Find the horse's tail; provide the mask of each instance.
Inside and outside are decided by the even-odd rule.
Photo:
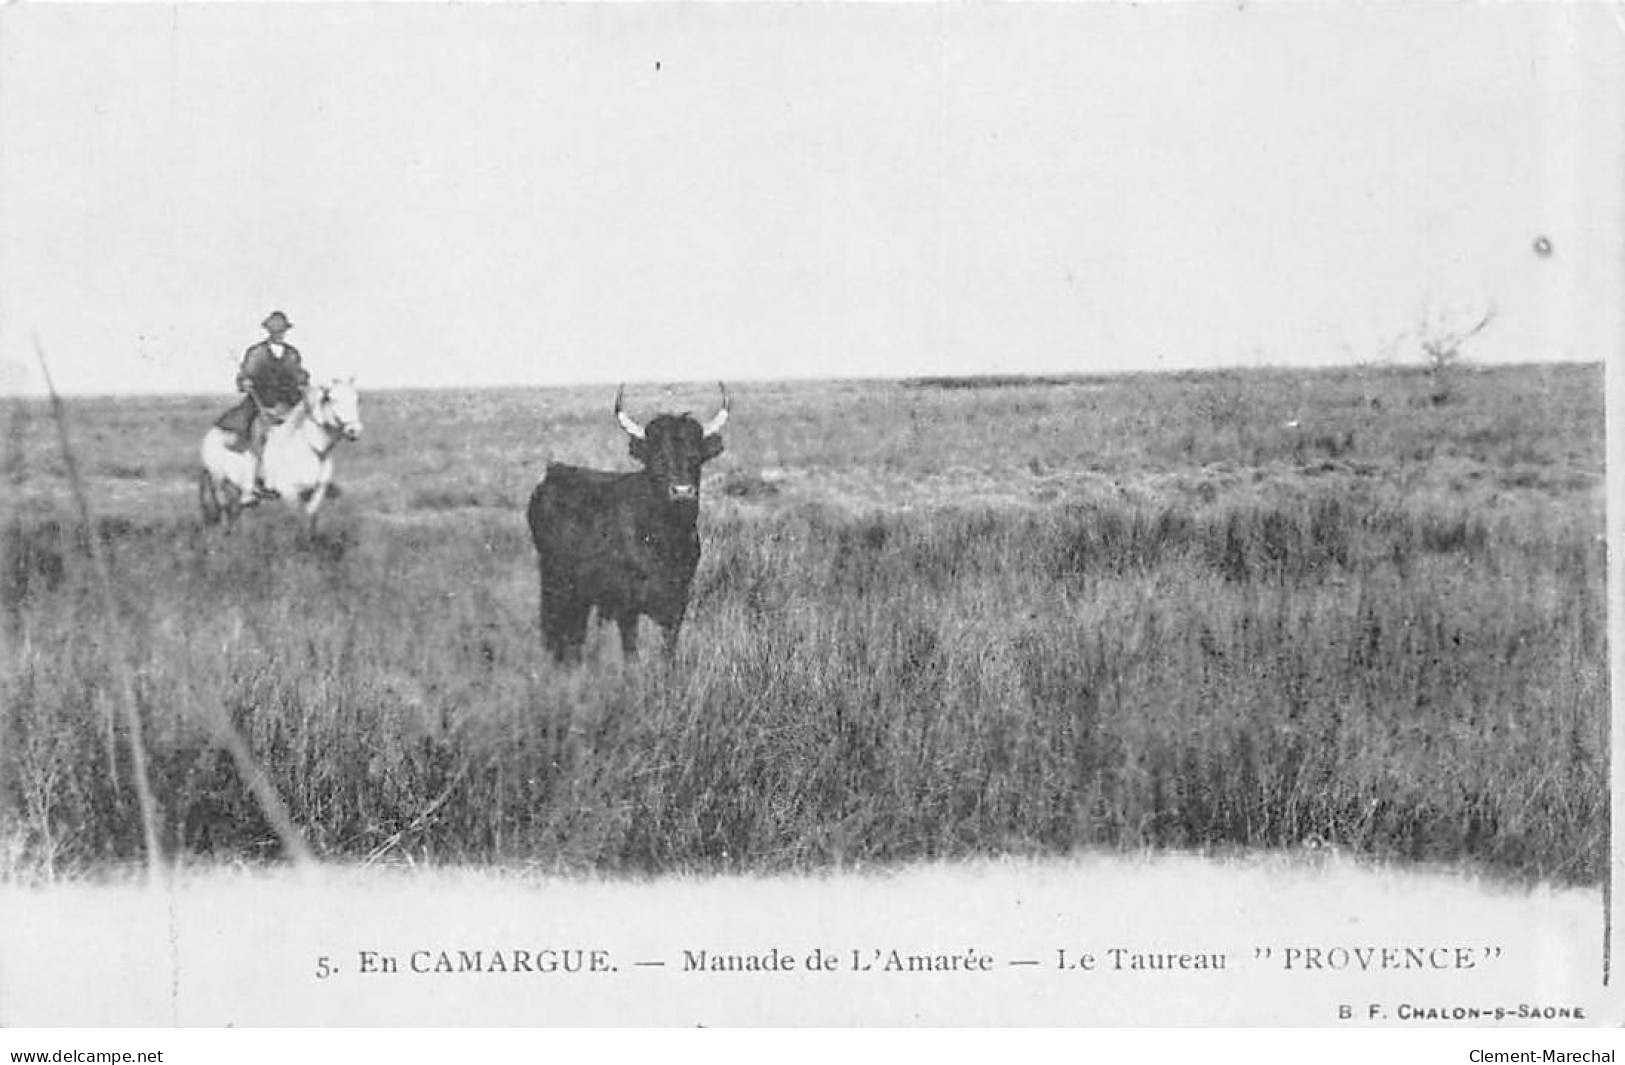
[[[200,469],[198,479],[200,508],[204,525],[214,525],[220,521],[222,510],[216,492],[213,477],[207,469]]]

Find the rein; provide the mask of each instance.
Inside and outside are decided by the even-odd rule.
[[[322,407],[330,407],[331,401],[326,389],[323,388],[321,401],[313,407],[308,401],[304,405],[308,420],[320,430],[323,436],[323,446],[313,449],[318,459],[325,459],[337,445],[345,431],[344,422],[331,423],[317,413]]]

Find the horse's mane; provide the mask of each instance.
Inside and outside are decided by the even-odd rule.
[[[300,418],[326,425],[320,413],[323,404],[332,402],[332,392],[341,389],[346,390],[353,396],[360,398],[353,382],[353,377],[338,377],[324,383],[310,383],[306,386],[303,401],[300,405]]]
[[[342,385],[354,389],[351,379],[341,377],[325,382],[310,381],[304,388],[301,406],[308,415],[321,405],[326,393],[337,387]]]

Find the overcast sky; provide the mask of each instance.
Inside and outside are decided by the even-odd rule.
[[[1486,361],[1605,358],[1621,288],[1621,28],[1608,8],[1563,4],[1399,7],[874,5],[210,6],[94,8],[0,6],[0,386],[38,389],[31,336],[40,336],[63,391],[230,392],[236,360],[274,307],[296,322],[291,338],[318,376],[356,371],[364,387],[1160,368],[1417,359],[1399,336],[1429,317],[1444,327],[1496,306],[1498,319],[1467,351]]]

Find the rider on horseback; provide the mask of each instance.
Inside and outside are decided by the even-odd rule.
[[[246,349],[236,381],[237,387],[244,395],[243,400],[216,421],[216,425],[236,435],[229,447],[238,451],[251,450],[255,458],[255,493],[259,498],[273,497],[277,494],[265,486],[263,479],[263,453],[268,430],[282,421],[302,399],[310,376],[302,365],[300,353],[284,340],[284,335],[293,325],[280,310],[271,313],[262,324],[269,338]]]

